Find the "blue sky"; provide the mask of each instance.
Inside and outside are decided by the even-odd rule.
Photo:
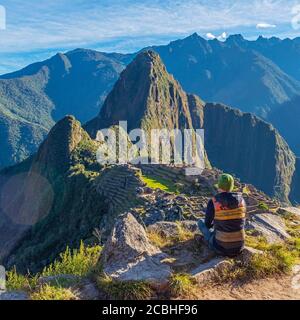
[[[274,35],[282,38],[289,37],[293,38],[300,35],[300,29],[295,28],[300,20],[300,0],[241,0],[237,1],[227,0],[218,0],[214,1],[200,0],[171,1],[145,0],[141,1],[131,0],[50,0],[0,0],[0,5],[4,7],[6,12],[6,29],[2,31],[0,22],[0,73],[12,71],[36,61],[45,59],[59,51],[65,51],[80,47],[91,48],[106,51],[132,52],[149,45],[167,43],[172,40],[184,37],[195,32],[205,37],[211,38],[220,36],[224,31],[227,35],[241,33],[247,38],[254,39],[261,34],[268,37]]]

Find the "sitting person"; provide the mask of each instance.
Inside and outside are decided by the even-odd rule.
[[[201,219],[198,224],[201,231],[210,248],[218,254],[231,257],[238,255],[244,249],[245,239],[245,230],[246,204],[241,193],[233,192],[234,186],[234,178],[228,174],[222,174],[219,179],[218,184],[218,194],[208,202],[205,219]]]

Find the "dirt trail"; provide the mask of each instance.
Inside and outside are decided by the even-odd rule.
[[[298,283],[298,289],[293,288],[292,284],[294,278],[290,276],[286,276],[286,277],[267,279],[257,281],[253,281],[248,283],[242,284],[235,284],[213,285],[208,287],[202,288],[196,293],[196,299],[203,300],[300,300],[300,293],[299,280]]]

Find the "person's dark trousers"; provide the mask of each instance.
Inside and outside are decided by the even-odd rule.
[[[223,255],[223,253],[216,248],[215,249],[214,243],[215,231],[212,229],[208,229],[205,223],[204,219],[200,219],[198,223],[198,226],[200,230],[203,235],[205,240],[208,244],[208,247],[217,254],[219,255]]]

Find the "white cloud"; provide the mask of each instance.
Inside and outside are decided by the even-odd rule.
[[[227,33],[225,32],[224,31],[221,35],[217,36],[211,33],[207,33],[206,36],[206,37],[208,40],[212,40],[216,39],[220,41],[223,41],[227,39]]]
[[[212,40],[216,39],[216,36],[211,33],[207,33],[206,35],[207,39]]]
[[[258,23],[256,26],[257,29],[268,29],[275,28],[278,27],[274,24],[264,23]]]
[[[94,44],[130,37],[158,38],[167,36],[171,38],[185,36],[196,31],[202,34],[219,32],[224,29],[238,32],[243,27],[256,27],[257,20],[266,21],[271,17],[274,24],[285,23],[290,24],[291,16],[291,10],[296,0],[260,0],[246,1],[220,0],[216,1],[198,0],[172,1],[146,0],[142,2],[135,0],[104,0],[100,1],[66,0],[39,1],[33,0],[24,1],[18,0],[2,0],[1,3],[6,7],[7,15],[7,31],[0,31],[0,52],[11,52],[50,48],[66,48],[80,46],[90,46]]]

